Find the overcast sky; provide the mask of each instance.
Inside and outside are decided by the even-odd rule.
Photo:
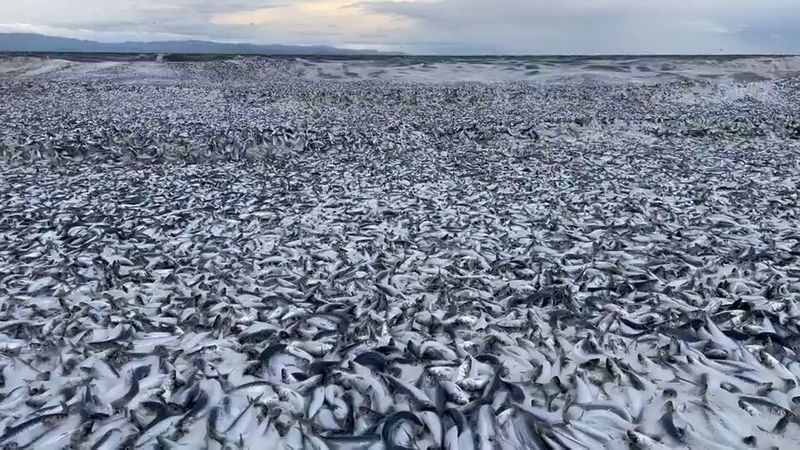
[[[413,53],[482,54],[697,53],[800,53],[800,0],[374,0],[33,0],[0,0],[0,32],[32,32],[105,41],[136,40],[161,40],[194,38],[235,42],[298,44],[328,44],[342,47],[396,50]]]

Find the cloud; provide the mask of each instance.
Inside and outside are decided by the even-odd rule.
[[[372,0],[353,4],[366,10],[411,19],[415,24],[413,32],[397,43],[412,48],[428,49],[432,41],[449,48],[460,48],[467,52],[474,48],[486,48],[510,53],[690,53],[743,52],[762,52],[768,50],[760,41],[749,39],[741,31],[756,24],[761,28],[770,28],[777,14],[800,21],[799,2],[784,0],[681,0],[659,1],[624,0],[492,0],[451,0],[413,1]],[[800,49],[800,39],[784,45]]]
[[[264,43],[318,44],[393,49],[422,53],[703,53],[800,52],[800,32],[795,24],[800,22],[800,2],[793,0],[365,0],[114,0],[26,0],[22,1],[0,1],[1,30],[39,30],[44,33],[103,40],[193,38]]]
[[[48,28],[59,31],[59,35],[70,34],[69,30],[76,30],[75,34],[81,33],[90,35],[89,37],[114,39],[121,36],[140,35],[146,38],[147,34],[162,35],[225,38],[236,36],[226,34],[226,31],[210,24],[213,15],[246,9],[261,8],[282,4],[276,0],[243,0],[223,1],[201,0],[45,0],[16,1],[0,2],[0,15],[7,24],[15,23]]]
[[[363,9],[348,7],[349,2],[341,0],[323,0],[294,3],[247,11],[241,11],[214,15],[211,20],[212,24],[234,26],[238,25],[267,26],[276,31],[288,34],[302,34],[306,33],[319,34],[358,35],[373,35],[380,32],[397,31],[407,27],[408,21],[404,18]]]

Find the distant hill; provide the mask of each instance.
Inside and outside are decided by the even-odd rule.
[[[138,54],[143,53],[216,54],[267,55],[370,55],[387,53],[369,50],[340,49],[335,47],[318,45],[310,46],[276,45],[262,45],[239,43],[224,43],[194,40],[179,41],[131,42],[107,43],[78,39],[57,37],[28,33],[0,33],[0,52],[13,52],[28,53],[32,52],[53,53],[127,53]]]

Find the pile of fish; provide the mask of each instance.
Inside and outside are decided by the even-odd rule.
[[[309,81],[293,78],[284,61],[252,60],[161,64],[158,77],[134,77],[136,65],[103,70],[0,78],[0,221],[0,448],[331,449],[790,448],[800,440],[800,150],[797,138],[799,80],[769,81],[754,94],[718,96],[719,102],[692,103],[693,93],[754,88],[693,81],[623,86],[581,81],[546,84]]]

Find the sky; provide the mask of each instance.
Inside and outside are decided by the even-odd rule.
[[[800,0],[229,0],[0,0],[0,32],[29,32],[110,42],[192,39],[269,44],[323,44],[341,47],[399,51],[417,54],[595,54],[800,53]]]

